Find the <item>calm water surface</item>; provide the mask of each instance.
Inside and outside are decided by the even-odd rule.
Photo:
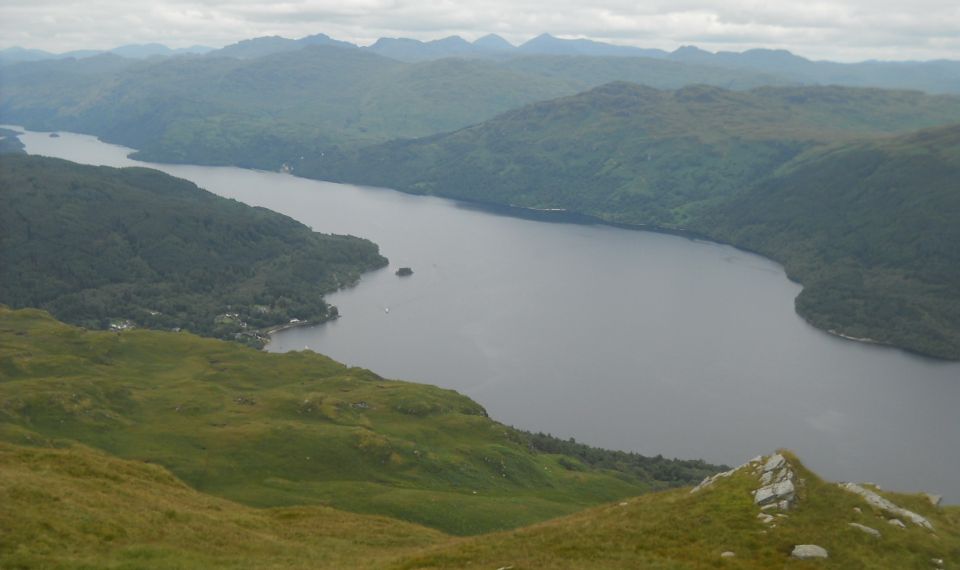
[[[391,267],[365,275],[357,287],[328,296],[344,316],[334,323],[279,333],[268,349],[279,352],[309,348],[389,377],[422,381],[461,391],[485,405],[492,416],[506,423],[603,446],[735,464],[778,447],[791,448],[823,475],[834,480],[870,480],[898,490],[926,490],[943,493],[952,503],[960,502],[960,366],[835,338],[810,327],[792,311],[799,286],[787,280],[780,265],[730,247],[680,237],[600,226],[541,222],[487,213],[444,199],[410,196],[394,191],[305,180],[286,175],[233,168],[151,165],[216,193],[290,215],[319,231],[358,235],[378,242]],[[29,133],[22,138],[29,152],[112,166],[141,164],[125,158],[129,150],[82,135]],[[414,276],[400,279],[393,272],[401,265],[414,268]]]

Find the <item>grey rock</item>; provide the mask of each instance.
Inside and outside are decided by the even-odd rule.
[[[881,533],[875,529],[858,523],[847,523],[852,527],[860,530],[868,534],[877,538],[881,538]]]
[[[906,528],[906,525],[901,520],[894,518],[892,518],[887,521],[890,525],[895,526],[901,528]]]
[[[794,480],[795,477],[793,471],[788,468],[784,468],[778,472],[774,477],[774,481],[780,482],[786,480]]]
[[[755,503],[759,505],[770,503],[776,499],[772,486],[765,486],[755,491]]]
[[[717,481],[723,478],[727,478],[749,465],[749,463],[746,463],[730,470],[707,477],[691,490],[690,493],[693,494],[712,485]]]
[[[770,515],[762,513],[760,513],[757,518],[759,518],[762,522],[770,524],[774,519],[774,517]]]
[[[773,454],[768,460],[764,466],[763,471],[768,472],[773,471],[782,467],[786,463],[786,459],[780,454]]]
[[[939,507],[942,501],[942,496],[937,494],[923,493],[924,496],[928,499],[932,506]]]
[[[844,483],[839,486],[848,491],[862,496],[867,503],[874,507],[894,515],[909,519],[913,523],[929,530],[934,530],[933,525],[924,517],[916,513],[898,506],[874,492],[854,483]]]
[[[809,559],[825,559],[829,557],[827,550],[817,545],[807,544],[803,545],[795,545],[791,555],[794,558],[806,560]]]
[[[721,558],[731,558],[735,557],[735,553],[731,551],[726,551],[720,554]]]
[[[777,502],[784,500],[792,501],[795,492],[795,488],[792,481],[785,480],[780,482],[762,487],[755,492],[755,503],[759,505],[764,505],[768,503]]]

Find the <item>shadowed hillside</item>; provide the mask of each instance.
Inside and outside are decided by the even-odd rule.
[[[832,146],[805,154],[762,183],[706,215],[699,225],[712,235],[782,261],[791,275],[805,285],[797,300],[798,312],[818,327],[946,358],[960,359],[960,185],[960,125],[875,141]]]

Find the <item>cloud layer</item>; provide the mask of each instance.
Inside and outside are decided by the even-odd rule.
[[[159,42],[175,48],[198,44],[218,47],[246,38],[268,35],[299,37],[319,32],[365,45],[380,37],[407,37],[431,39],[457,34],[470,40],[493,31],[518,44],[545,31],[563,37],[584,37],[621,44],[669,49],[692,44],[710,50],[741,50],[756,47],[784,48],[811,58],[850,61],[869,59],[960,59],[960,3],[955,0],[813,0],[801,3],[794,0],[598,0],[587,2],[567,0],[87,0],[0,0],[0,48],[16,45],[58,52],[86,48],[111,48],[121,44]]]

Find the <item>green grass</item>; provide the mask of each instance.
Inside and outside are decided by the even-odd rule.
[[[571,456],[533,452],[520,434],[487,418],[479,405],[449,390],[384,379],[312,353],[267,354],[230,343],[181,334],[141,331],[118,333],[89,332],[59,323],[41,311],[0,309],[0,566],[5,569],[64,568],[273,568],[566,568],[605,569],[638,568],[929,568],[930,558],[943,558],[948,569],[960,562],[960,507],[935,508],[923,496],[883,493],[889,499],[930,519],[934,533],[913,525],[897,530],[860,498],[820,479],[787,453],[799,478],[797,505],[772,528],[761,523],[750,492],[760,484],[753,469],[744,469],[693,495],[685,488],[637,494],[666,484],[633,474],[580,467],[570,470]],[[814,564],[788,560],[793,545],[809,543],[825,546],[831,558]],[[879,540],[847,526],[855,521],[881,530]],[[734,559],[719,558],[727,550],[737,553]]]
[[[887,498],[930,519],[935,534],[912,525],[900,530],[886,523],[887,514],[874,511],[860,498],[816,477],[790,456],[802,482],[797,505],[771,529],[759,521],[750,493],[757,485],[757,476],[745,470],[692,496],[686,488],[634,497],[521,529],[467,538],[452,537],[434,530],[384,517],[354,514],[320,506],[257,509],[195,491],[161,466],[141,461],[120,459],[82,445],[28,446],[0,443],[0,565],[5,569],[126,569],[141,568],[176,569],[213,568],[236,569],[416,568],[613,569],[773,568],[930,569],[932,557],[943,559],[945,569],[960,563],[960,507],[935,508],[922,496],[884,493]],[[830,552],[827,561],[803,562],[788,559],[794,544],[820,544]],[[881,530],[880,540],[848,526],[853,521]],[[735,551],[736,558],[720,559],[720,552]]]
[[[716,469],[708,464],[676,462],[680,473],[662,481],[641,471],[563,467],[559,455],[535,452],[523,434],[490,419],[480,405],[457,393],[431,386],[383,379],[366,370],[347,367],[310,351],[276,355],[193,335],[136,330],[119,333],[85,331],[59,323],[41,311],[0,309],[0,439],[20,444],[78,441],[123,458],[159,463],[198,490],[258,507],[321,504],[363,513],[387,514],[461,535],[520,526],[663,486],[688,483]]]
[[[122,460],[78,444],[60,448],[26,447],[0,443],[0,566],[6,570],[49,569],[221,568],[242,569],[321,568],[382,568],[386,558],[450,539],[435,530],[382,517],[356,515],[324,507],[303,507],[256,509],[194,491],[162,467],[141,461]]]
[[[605,569],[647,568],[656,569],[721,568],[759,569],[763,568],[920,569],[931,568],[931,558],[943,558],[947,569],[960,562],[960,508],[935,509],[922,497],[884,494],[899,505],[917,511],[934,523],[935,534],[911,524],[903,531],[886,523],[887,516],[870,508],[858,497],[824,481],[801,466],[797,471],[802,480],[798,505],[770,529],[756,518],[759,510],[752,502],[751,491],[758,486],[757,477],[746,469],[692,496],[688,489],[661,492],[594,509],[527,528],[475,538],[441,546],[398,562],[391,568],[494,568],[511,567],[516,570],[576,568]],[[817,544],[827,549],[830,556],[826,561],[805,562],[790,560],[789,555],[795,544]],[[879,540],[848,526],[853,521],[879,529],[883,536]],[[720,559],[721,552],[735,551],[735,558]]]

